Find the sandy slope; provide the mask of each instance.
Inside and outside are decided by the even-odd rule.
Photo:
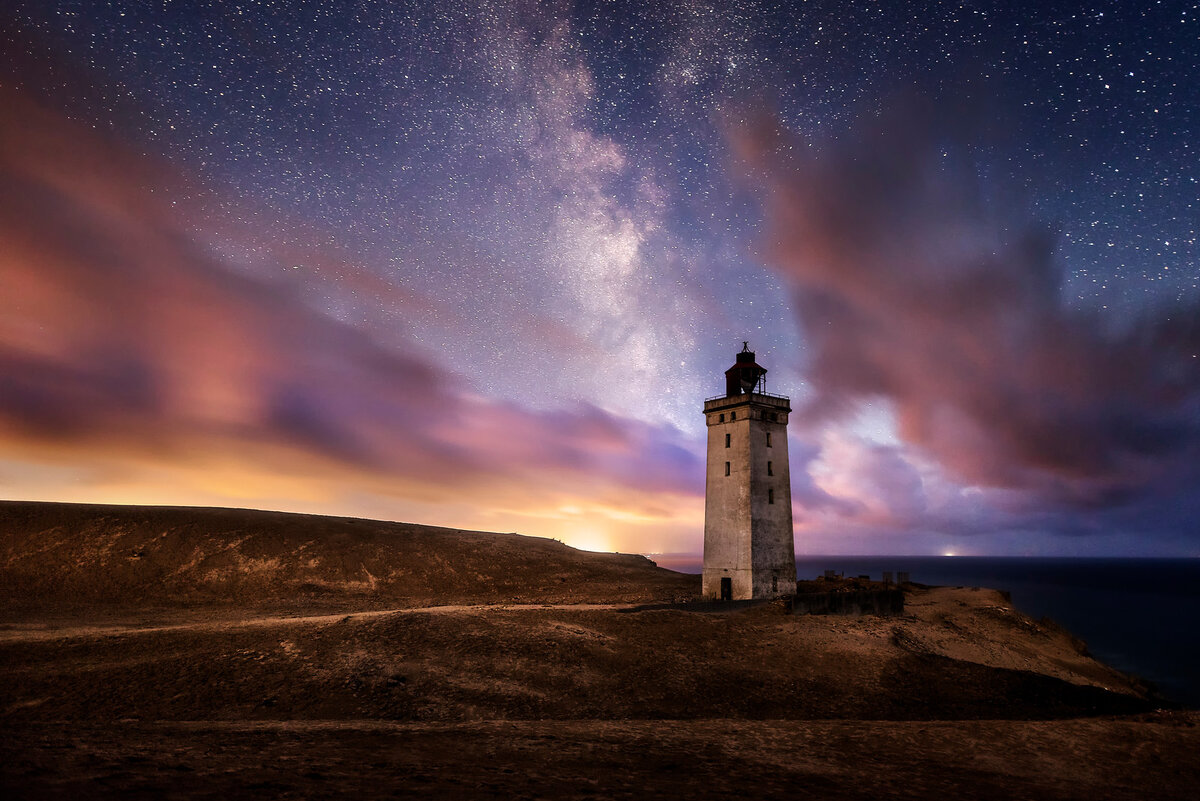
[[[1136,680],[1096,662],[1088,653],[1084,644],[1049,621],[1034,622],[1016,610],[1000,592],[978,588],[911,588],[907,594],[907,615],[901,618],[780,617],[775,635],[783,637],[798,631],[808,647],[868,653],[885,642],[911,654],[932,655],[1012,670],[1030,670],[1067,681],[1140,695],[1145,690]],[[143,636],[172,632],[229,632],[241,629],[268,628],[283,632],[290,628],[329,625],[397,615],[493,615],[517,612],[533,612],[551,621],[554,613],[578,613],[619,610],[632,613],[643,607],[625,604],[461,604],[326,614],[216,616],[210,611],[199,614],[174,612],[162,623],[16,623],[0,624],[0,645],[95,638]],[[550,629],[563,625],[550,622]]]
[[[1003,598],[992,591],[942,588],[912,594],[914,614],[900,618],[793,616],[777,603],[718,614],[625,605],[452,605],[329,615],[219,616],[202,609],[190,621],[177,612],[171,623],[11,624],[0,630],[0,714],[12,720],[135,718],[150,719],[258,719],[375,718],[411,720],[694,718],[1034,718],[1149,710],[1138,684],[1096,662],[1067,633],[1035,624],[1015,611],[994,605]]]

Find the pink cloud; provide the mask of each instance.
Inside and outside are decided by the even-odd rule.
[[[808,375],[816,392],[798,418],[811,424],[838,418],[864,400],[885,397],[894,407],[900,436],[968,485],[1026,490],[1044,498],[1085,506],[1111,504],[1168,478],[1197,453],[1200,399],[1200,309],[1146,315],[1116,334],[1093,315],[1063,303],[1052,234],[1023,215],[996,209],[973,174],[943,156],[961,133],[937,108],[905,101],[883,115],[865,117],[851,134],[810,148],[768,120],[740,130],[734,144],[750,170],[766,183],[767,261],[792,283],[794,303],[808,348]]]
[[[177,174],[6,90],[0,99],[6,111],[0,123],[0,372],[0,437],[15,451],[58,459],[116,457],[168,462],[262,458],[268,452],[307,455],[288,464],[262,465],[292,471],[317,470],[349,491],[366,474],[392,478],[392,491],[420,498],[477,492],[482,505],[513,499],[527,507],[560,503],[565,496],[653,510],[652,495],[664,492],[695,498],[701,493],[699,460],[675,429],[622,418],[590,406],[541,412],[474,396],[458,377],[405,344],[384,346],[370,331],[351,327],[317,311],[284,281],[265,284],[234,272],[198,240],[193,221],[166,200],[183,182]],[[308,263],[342,264],[338,255],[314,249]],[[162,487],[147,492],[161,499]]]

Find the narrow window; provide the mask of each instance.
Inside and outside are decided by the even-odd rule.
[[[725,416],[723,413],[719,415],[719,422],[724,423],[725,421]]]
[[[772,447],[771,437],[771,433],[767,431],[766,436],[766,446],[768,447]]]
[[[770,420],[773,422],[777,421],[777,414],[775,413],[770,413]]]
[[[778,592],[778,577],[773,575],[772,580],[772,592]]]
[[[731,434],[726,432],[725,437],[725,447],[730,449],[731,445]]]
[[[773,488],[769,488],[768,493],[768,504],[774,504],[774,493]]]
[[[773,466],[771,461],[767,461],[767,476],[773,476]]]
[[[736,412],[731,412],[730,415],[730,419],[731,421],[736,420]]]
[[[725,464],[725,475],[728,476],[730,475],[730,462],[726,461]]]

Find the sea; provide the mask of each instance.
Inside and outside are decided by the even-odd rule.
[[[993,588],[1011,593],[1013,606],[1034,619],[1048,617],[1087,643],[1090,653],[1106,664],[1151,682],[1165,697],[1189,707],[1200,708],[1200,559],[928,556],[804,556],[796,559],[798,578],[815,578],[830,569],[848,576],[868,575],[879,581],[884,571],[909,573],[910,580],[923,584]],[[693,556],[670,557],[650,556],[663,567],[690,573],[701,573],[701,561]]]

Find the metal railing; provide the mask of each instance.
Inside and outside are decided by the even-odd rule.
[[[786,401],[790,403],[790,398],[787,396],[764,392],[754,392],[752,393],[744,393],[737,395],[721,395],[705,398],[704,403],[708,403],[713,401],[727,399],[737,399],[759,397],[763,397]]]

